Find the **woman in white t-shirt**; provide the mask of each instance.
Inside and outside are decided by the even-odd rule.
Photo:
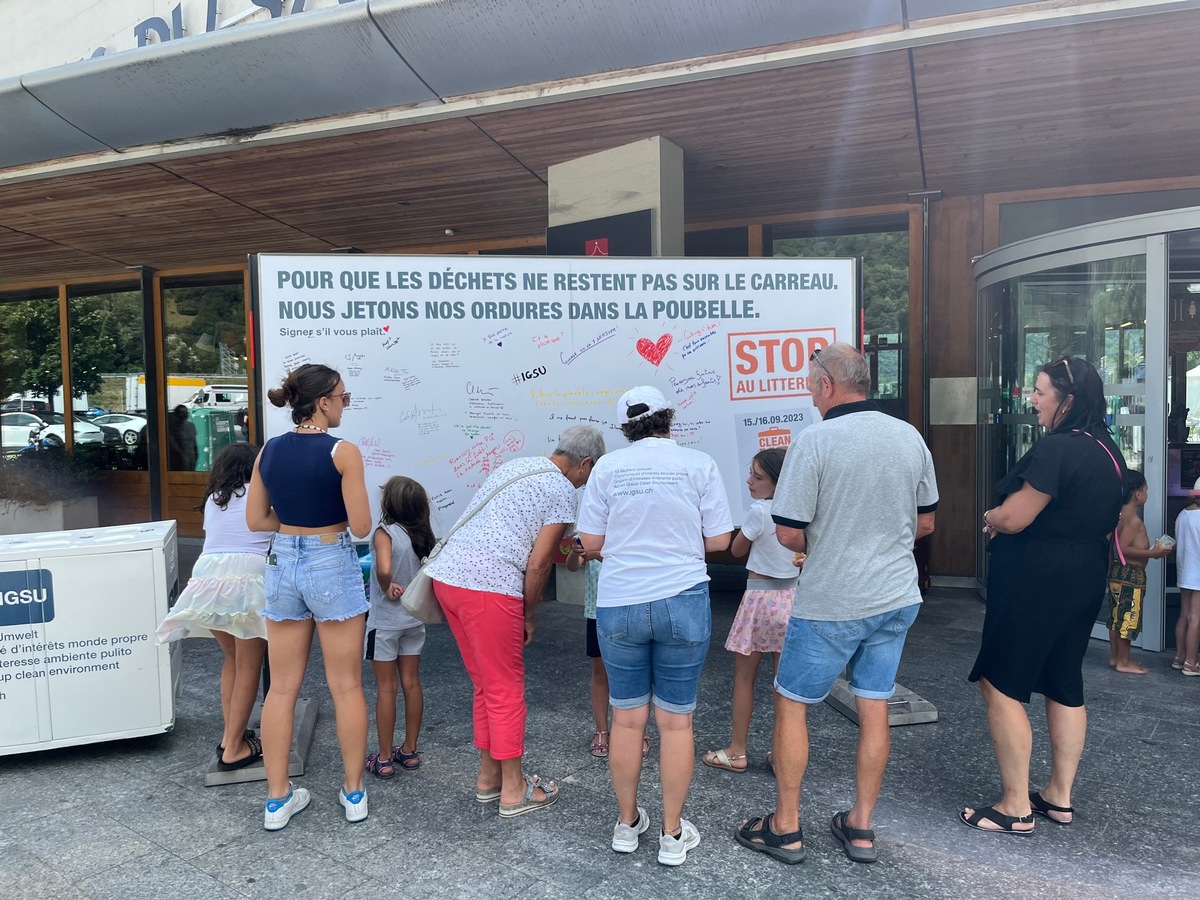
[[[741,530],[733,541],[732,552],[735,557],[747,556],[748,582],[725,645],[726,649],[735,653],[731,742],[726,748],[707,751],[701,759],[707,766],[737,773],[746,772],[749,728],[754,708],[754,687],[764,653],[770,653],[777,669],[793,605],[798,572],[793,552],[778,542],[771,514],[771,502],[786,453],[781,447],[760,451],[751,461],[747,486],[754,502],[747,514]]]
[[[681,815],[694,770],[693,710],[711,631],[706,553],[724,550],[729,544],[732,520],[722,479],[712,458],[698,450],[681,447],[668,437],[675,410],[655,387],[645,386],[630,390],[618,401],[618,422],[630,446],[607,455],[597,465],[583,495],[577,527],[585,550],[603,553],[597,600],[597,631],[608,678],[613,717],[608,755],[619,811],[611,846],[617,852],[632,853],[649,825],[648,813],[636,803],[642,763],[642,740],[652,702],[660,737],[660,775],[663,809],[658,858],[663,865],[682,865],[688,851],[699,843],[699,831]]]
[[[556,784],[522,772],[525,747],[524,646],[533,640],[534,614],[553,566],[553,558],[568,525],[576,519],[576,489],[586,482],[597,459],[604,453],[603,435],[590,426],[574,426],[564,431],[552,456],[513,459],[499,466],[485,481],[463,513],[471,516],[454,534],[428,568],[435,593],[453,633],[474,688],[474,743],[482,754],[475,795],[478,803],[500,802],[499,815],[506,819],[551,806],[560,796]]]

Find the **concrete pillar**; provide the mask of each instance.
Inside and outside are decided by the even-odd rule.
[[[680,257],[684,256],[684,190],[682,149],[659,135],[551,166],[548,170],[548,223],[551,227],[571,224],[648,209],[652,211],[652,256]]]

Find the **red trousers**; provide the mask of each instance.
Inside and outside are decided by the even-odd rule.
[[[493,759],[502,760],[523,757],[526,717],[524,651],[524,603],[522,598],[461,588],[433,580],[434,590],[458,645],[466,669],[474,687],[473,706],[474,743],[477,748],[489,751]]]

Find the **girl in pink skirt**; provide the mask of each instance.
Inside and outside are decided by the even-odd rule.
[[[771,513],[771,502],[785,454],[783,448],[760,451],[752,460],[747,484],[754,503],[732,545],[733,555],[741,557],[747,555],[748,583],[725,645],[726,649],[735,652],[732,736],[728,748],[706,751],[701,760],[708,766],[736,773],[746,772],[747,764],[747,742],[754,705],[755,683],[764,652],[771,654],[777,667],[792,609],[798,572],[791,552],[777,541]]]

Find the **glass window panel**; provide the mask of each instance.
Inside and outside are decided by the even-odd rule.
[[[842,258],[859,257],[863,259],[863,298],[865,333],[864,350],[872,369],[872,398],[878,400],[886,411],[901,418],[906,417],[909,319],[909,241],[907,231],[877,231],[831,235],[786,237],[786,228],[777,228],[772,243],[772,255],[776,257]]]
[[[1146,266],[1143,254],[1077,264],[1008,279],[985,289],[981,295],[984,332],[981,357],[980,413],[984,428],[980,449],[980,509],[995,504],[994,486],[1044,433],[1028,401],[1040,367],[1066,354],[1092,362],[1105,384],[1109,427],[1130,468],[1145,469],[1145,356]],[[981,543],[976,568],[984,574],[988,562]]]
[[[97,458],[105,468],[145,470],[148,466],[148,435],[146,425],[144,391],[145,362],[142,299],[140,287],[133,285],[120,288],[71,288],[68,304],[71,367],[78,451]],[[101,441],[80,441],[83,428],[100,430]]]
[[[1167,494],[1165,508],[1165,520],[1168,532],[1174,535],[1176,518],[1190,503],[1188,492],[1200,479],[1200,230],[1171,233],[1168,240],[1167,379],[1168,414],[1167,425]],[[1165,646],[1178,651],[1174,631],[1180,615],[1180,597],[1178,585],[1177,553],[1164,559],[1165,609]]]
[[[58,293],[54,291],[0,295],[0,477],[0,499],[36,504],[72,498],[80,493],[63,449],[66,434],[61,413],[63,405]]]
[[[164,282],[162,290],[165,327],[165,398],[168,427],[168,465],[171,470],[207,471],[220,448],[245,437],[239,427],[241,412],[249,407],[245,322],[246,314],[242,276],[238,274],[183,282]]]
[[[56,292],[26,295],[0,295],[0,396],[8,409],[56,410],[61,412],[64,407],[62,395],[62,371],[58,297]]]

